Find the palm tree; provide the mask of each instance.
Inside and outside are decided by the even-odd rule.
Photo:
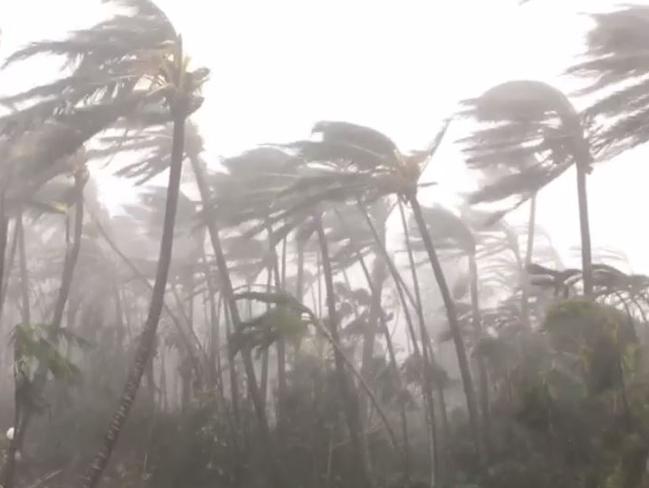
[[[468,411],[476,441],[476,446],[480,446],[479,435],[478,411],[470,368],[454,303],[442,268],[424,218],[417,196],[418,182],[422,165],[437,148],[444,134],[446,126],[437,136],[429,149],[406,156],[402,154],[392,140],[378,131],[351,123],[323,121],[316,124],[312,131],[320,136],[321,141],[301,141],[287,146],[291,150],[295,150],[302,159],[326,166],[313,169],[311,173],[296,182],[293,186],[297,192],[301,188],[308,188],[310,200],[352,199],[366,203],[390,195],[396,195],[410,204],[423,240],[425,249],[443,300],[452,333],[462,377]]]
[[[343,356],[340,350],[334,349],[334,356],[339,387],[344,399],[345,413],[352,442],[362,467],[359,471],[361,477],[359,481],[360,487],[370,487],[374,485],[371,476],[371,470],[367,445],[363,440],[364,434],[358,406],[345,371],[345,364]],[[327,241],[319,214],[315,222],[322,259],[324,278],[326,290],[326,298],[328,314],[327,321],[330,335],[335,343],[340,343],[334,285],[333,284],[333,274]]]
[[[173,123],[173,134],[172,153],[162,238],[160,244],[160,252],[157,271],[148,315],[129,376],[116,411],[106,433],[103,444],[89,468],[82,483],[83,488],[92,488],[97,485],[110,457],[137,393],[141,380],[154,348],[157,329],[164,302],[165,290],[171,262],[177,206],[179,198],[184,150],[185,120],[192,113],[191,101],[197,86],[186,68],[186,60],[183,53],[181,37],[177,36],[174,48],[174,52],[161,67],[163,87],[167,92],[167,99]]]
[[[118,408],[108,429],[102,446],[81,484],[85,487],[96,486],[107,463],[133,402],[152,351],[163,303],[173,244],[173,233],[182,167],[185,118],[199,106],[193,94],[205,77],[205,71],[191,73],[187,71],[181,41],[164,15],[152,4],[145,0],[134,0],[125,4],[136,9],[137,17],[119,15],[91,29],[78,32],[65,41],[37,43],[13,55],[9,61],[19,60],[44,52],[52,52],[80,59],[72,76],[25,92],[8,100],[13,103],[35,99],[40,100],[24,111],[4,117],[0,122],[4,133],[11,135],[23,130],[28,134],[38,130],[41,120],[52,120],[55,133],[60,136],[68,131],[72,136],[56,140],[54,154],[48,154],[50,160],[55,161],[72,153],[89,138],[122,116],[131,114],[153,100],[166,102],[174,125],[172,154],[163,234],[157,272],[148,316],[134,362]],[[29,160],[38,163],[40,154],[28,154]],[[142,23],[148,35],[132,36],[134,32],[141,33]],[[139,80],[151,79],[144,90]],[[133,53],[137,53],[139,57],[134,63]]]
[[[468,262],[469,292],[471,307],[471,320],[477,342],[481,339],[483,332],[481,316],[478,267],[479,235],[475,235],[469,224],[449,210],[439,206],[423,208],[425,218],[431,230],[431,236],[437,248],[450,258],[465,256]],[[491,444],[490,435],[490,409],[488,375],[487,369],[482,357],[477,354],[477,359],[479,382],[480,406],[482,417],[481,433],[484,438],[485,446],[488,452]],[[412,243],[412,247],[416,250],[421,250],[422,244],[420,239]],[[404,219],[404,230],[408,227]],[[455,295],[457,299],[462,298]]]
[[[66,251],[63,266],[62,275],[51,321],[49,325],[47,341],[56,346],[61,336],[61,325],[66,304],[72,288],[74,273],[81,248],[82,234],[84,217],[83,202],[83,190],[88,177],[85,167],[83,166],[76,170],[74,177],[74,184],[71,197],[75,207],[75,213],[72,243]],[[20,422],[15,425],[15,434],[14,451],[22,451],[22,444],[26,436],[34,410],[23,405],[20,417]],[[46,361],[40,361],[30,388],[38,395],[43,390],[50,368]],[[14,460],[10,459],[5,467],[7,484],[11,485],[13,481],[11,478],[14,472]]]
[[[252,400],[260,431],[262,441],[268,453],[273,484],[279,488],[284,485],[284,478],[283,471],[275,450],[266,413],[263,397],[257,382],[250,348],[243,348],[242,354],[247,380],[248,389]],[[224,298],[228,308],[229,315],[235,330],[241,330],[242,322],[236,301],[229,269],[221,240],[217,219],[209,214],[205,220],[210,240],[215,256]],[[196,152],[190,160],[203,206],[205,211],[213,198],[208,183],[203,161]]]
[[[481,170],[487,174],[496,174],[496,179],[473,194],[470,199],[471,203],[493,202],[503,200],[511,196],[518,196],[515,208],[531,197],[574,164],[576,168],[580,227],[584,296],[592,296],[592,259],[588,213],[586,178],[593,161],[580,116],[566,96],[555,88],[543,82],[523,80],[506,82],[489,90],[480,97],[466,102],[467,113],[479,121],[491,124],[478,130],[463,141],[470,156],[467,162],[470,167]]]

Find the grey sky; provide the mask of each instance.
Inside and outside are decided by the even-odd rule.
[[[535,0],[519,8],[517,0],[331,0],[325,3],[311,0],[158,0],[184,36],[186,47],[197,64],[209,66],[213,74],[205,91],[206,103],[195,118],[205,136],[209,157],[227,156],[265,142],[281,142],[307,136],[313,122],[323,119],[345,120],[372,126],[391,136],[404,150],[421,147],[432,139],[442,119],[455,109],[458,100],[479,94],[493,84],[515,78],[536,78],[570,91],[575,85],[559,76],[581,49],[582,37],[590,21],[578,12],[608,9],[616,2],[600,0]],[[597,167],[589,179],[593,246],[625,249],[635,271],[649,273],[648,238],[635,222],[649,202],[644,186],[648,173],[646,169],[647,151],[643,148]],[[0,27],[3,31],[0,58],[28,41],[64,35],[67,30],[84,26],[99,19],[104,11],[96,0],[22,0],[18,2],[0,1]],[[570,248],[580,242],[572,171],[539,196],[539,224],[546,228],[569,265],[577,262],[570,259]],[[462,136],[462,127],[453,127],[427,177],[441,184],[427,193],[426,200],[455,200],[457,192],[466,189],[467,181],[460,153],[453,140]],[[0,93],[12,92],[54,75],[52,61],[42,61],[0,73]],[[133,199],[134,191],[129,185],[101,171],[103,195],[114,205]]]

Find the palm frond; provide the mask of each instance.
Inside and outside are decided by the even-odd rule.
[[[649,140],[649,128],[644,122],[649,112],[649,41],[649,7],[638,5],[628,5],[612,12],[593,14],[594,26],[587,36],[587,50],[583,60],[569,69],[569,73],[586,79],[589,83],[580,93],[594,96],[595,100],[585,113],[598,124],[592,139],[599,158],[607,159]]]
[[[507,204],[506,199],[514,199],[514,203],[499,211],[498,216],[516,208],[578,161],[591,162],[588,144],[584,137],[580,118],[565,95],[550,85],[538,81],[518,80],[501,84],[487,91],[480,97],[465,101],[462,114],[478,123],[478,128],[469,136],[460,141],[467,156],[467,165],[472,169],[479,171],[483,180],[481,188],[469,196],[470,203],[499,202]]]

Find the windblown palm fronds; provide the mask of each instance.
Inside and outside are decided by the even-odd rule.
[[[498,218],[508,211],[519,206],[539,190],[563,173],[581,156],[590,161],[587,144],[584,138],[578,116],[565,96],[554,88],[542,82],[522,80],[507,82],[492,88],[478,98],[464,101],[466,107],[463,114],[479,123],[478,129],[470,136],[461,140],[468,157],[467,163],[470,168],[481,172],[484,180],[482,187],[468,197],[471,204],[501,202],[514,197],[514,202],[496,214]]]
[[[569,69],[570,73],[587,79],[588,84],[582,93],[594,97],[595,101],[586,111],[587,117],[592,120],[595,127],[592,139],[594,152],[602,159],[608,159],[625,150],[647,142],[649,138],[649,126],[647,122],[649,114],[649,6],[633,5],[624,7],[612,12],[596,14],[592,16],[595,23],[587,38],[587,51],[584,60]]]
[[[0,144],[4,162],[11,171],[3,171],[5,186],[25,184],[20,179],[20,173],[25,173],[36,183],[28,182],[27,187],[38,186],[53,176],[71,171],[66,159],[75,154],[91,138],[123,117],[128,117],[141,124],[164,123],[170,120],[169,111],[161,108],[181,93],[172,78],[171,65],[176,54],[176,33],[166,17],[150,0],[106,0],[120,7],[128,7],[131,12],[119,14],[90,28],[76,31],[63,40],[36,42],[12,54],[4,65],[25,60],[38,55],[61,55],[66,61],[66,77],[0,99],[0,103],[10,108],[9,113],[0,118]],[[190,113],[201,105],[202,100],[196,90],[206,78],[206,70],[200,69],[186,75],[181,92],[188,95],[187,109]]]
[[[127,97],[142,88],[138,83],[159,75],[160,65],[176,35],[167,17],[150,0],[105,0],[119,7],[126,7],[131,10],[127,15],[122,11],[113,17],[87,29],[75,31],[63,40],[35,42],[13,53],[5,62],[5,66],[40,55],[55,55],[63,57],[71,73],[62,78],[1,99],[0,103],[10,106],[19,106],[18,111],[0,119],[0,128],[7,134],[27,130],[44,121],[74,111],[80,106],[105,103]],[[28,104],[29,110],[22,110],[22,104]]]

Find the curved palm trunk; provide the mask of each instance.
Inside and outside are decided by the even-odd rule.
[[[484,452],[481,440],[477,403],[469,362],[454,304],[447,282],[427,227],[418,199],[416,195],[409,198],[409,199],[431,266],[443,300],[452,337],[454,342],[464,390],[469,417],[475,444],[480,457],[484,460]]]
[[[436,427],[435,405],[432,390],[432,384],[429,380],[426,356],[421,350],[418,343],[413,322],[406,297],[407,288],[384,244],[380,240],[377,230],[370,216],[359,202],[358,206],[364,217],[381,252],[390,273],[395,284],[404,315],[407,326],[412,342],[415,357],[420,364],[425,364],[419,377],[425,408],[425,421],[430,432],[429,440],[430,444],[431,462],[430,471],[432,484],[437,483],[437,476],[440,470],[438,437]],[[411,302],[416,310],[420,310],[416,300],[411,298]]]
[[[288,389],[287,370],[287,366],[286,343],[283,337],[279,337],[276,344],[277,362],[277,378],[278,382],[277,393],[277,423],[278,439],[282,449],[284,444],[286,425],[287,420],[286,415],[286,401]],[[286,286],[285,271],[282,274],[282,289]],[[285,270],[285,262],[283,268]]]
[[[157,330],[164,303],[164,297],[172,256],[175,223],[180,189],[184,148],[185,114],[179,114],[174,117],[173,136],[173,142],[164,221],[158,264],[148,315],[141,338],[136,350],[134,360],[118,406],[108,427],[102,444],[81,483],[81,488],[94,488],[98,483],[106,467],[134,401],[147,365],[151,358],[154,349]]]
[[[242,356],[248,389],[253,405],[259,426],[261,441],[269,458],[270,470],[272,484],[277,488],[282,488],[286,486],[284,474],[273,441],[266,413],[262,394],[257,383],[251,349],[247,347],[242,350]],[[223,294],[234,329],[238,330],[241,326],[241,320],[235,299],[232,285],[216,222],[213,218],[207,218],[207,227],[214,252],[223,290]],[[208,208],[210,200],[210,194],[203,168],[197,158],[190,159],[203,206]]]
[[[482,434],[487,456],[490,457],[491,453],[491,424],[488,371],[485,359],[482,355],[478,354],[477,359],[480,402],[480,407],[482,415]],[[475,253],[468,256],[469,264],[470,284],[470,292],[472,312],[472,320],[476,335],[480,337],[482,333],[481,313],[480,308],[478,282],[479,276]]]
[[[57,340],[57,332],[61,327],[66,304],[72,287],[73,278],[81,247],[84,216],[84,206],[83,191],[86,180],[84,176],[76,173],[75,178],[75,218],[72,244],[66,251],[63,266],[61,281],[52,319],[50,324],[51,328],[48,340],[54,344]],[[16,441],[15,449],[19,451],[26,436],[34,413],[32,409],[22,407],[20,422],[16,427]],[[48,374],[45,365],[39,365],[33,381],[33,389],[37,392],[43,392]],[[21,233],[23,231],[21,222]]]
[[[592,256],[590,230],[588,211],[588,207],[586,173],[586,165],[578,161],[576,165],[577,169],[577,186],[580,226],[582,263],[584,295],[587,298],[592,298],[593,292],[592,261]]]
[[[381,286],[378,290],[375,286],[375,282],[369,270],[362,254],[355,244],[355,252],[370,291],[372,299],[372,303],[378,303],[378,314],[377,319],[386,342],[390,363],[396,377],[399,392],[404,391],[404,385],[401,372],[396,358],[396,354],[391,334],[387,324],[381,304],[381,297],[383,284],[386,279],[381,280]],[[404,402],[399,402],[400,427],[401,427],[403,442],[403,456],[404,478],[406,483],[410,482],[411,475],[410,450],[410,439],[409,441],[407,418]],[[354,238],[341,214],[336,209],[336,214],[350,237],[351,242],[354,244]],[[382,255],[376,257],[375,267],[380,264],[382,268],[382,273],[385,273],[386,265]],[[385,250],[384,243],[380,248]]]
[[[381,301],[384,282],[386,278],[386,265],[382,259],[376,258],[372,266],[371,281],[370,285],[372,292],[367,326],[364,332],[362,345],[361,368],[361,372],[365,381],[372,382],[372,364],[379,321],[382,314],[382,305]],[[385,211],[379,211],[380,216],[376,218],[380,219],[379,230],[379,236],[383,246],[385,243],[385,219],[387,216]],[[361,397],[360,406],[361,419],[363,424],[367,423],[367,418],[369,411],[365,397]],[[377,207],[378,210],[383,210]],[[376,205],[383,205],[379,203]]]
[[[424,366],[422,375],[426,385],[430,414],[432,453],[432,466],[433,470],[430,481],[432,488],[439,481],[443,483],[445,479],[445,473],[443,469],[448,462],[440,462],[440,443],[438,438],[432,386],[434,382],[430,372],[435,360],[433,355],[432,344],[425,322],[418,276],[414,255],[410,242],[410,236],[405,213],[401,200],[398,205],[405,240],[405,244],[408,257],[416,303],[415,308],[418,318],[422,347],[423,362]],[[443,413],[441,417],[446,418],[446,408],[443,391],[443,386],[438,384],[438,392]],[[444,434],[448,436],[448,431],[444,424]],[[448,442],[447,436],[444,441]]]
[[[403,392],[405,388],[396,355],[394,344],[382,308],[379,311],[378,321],[386,343],[390,364],[394,372],[396,378],[398,391]],[[403,462],[405,478],[406,483],[409,483],[411,478],[410,445],[407,418],[405,407],[405,403],[400,401],[399,404],[400,426],[403,439]],[[367,282],[372,297],[382,292],[375,289],[373,284],[371,275],[368,269],[364,259],[360,252],[358,252],[358,259]]]
[[[360,415],[359,406],[345,371],[345,359],[342,353],[338,348],[334,348],[334,357],[336,374],[343,402],[346,420],[353,448],[357,458],[358,465],[359,484],[360,488],[369,488],[373,486],[371,470],[368,451]],[[323,275],[325,283],[329,333],[334,344],[340,344],[335,299],[335,292],[333,282],[333,273],[325,233],[319,216],[317,216],[316,227],[322,260]]]

